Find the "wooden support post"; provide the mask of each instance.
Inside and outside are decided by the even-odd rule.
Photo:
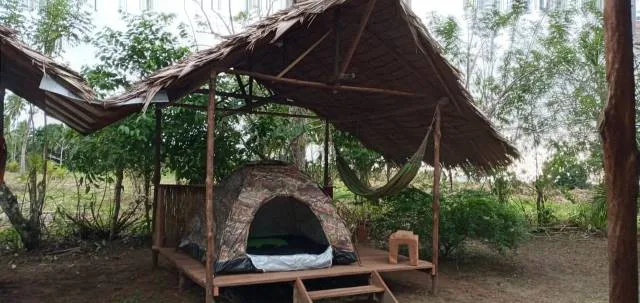
[[[440,177],[441,173],[440,154],[441,126],[441,119],[440,106],[438,105],[435,111],[436,119],[435,117],[434,134],[434,161],[433,196],[432,210],[433,214],[432,239],[432,261],[433,265],[432,272],[432,293],[437,295],[438,279],[438,269],[439,247],[439,232],[440,188]]]
[[[4,184],[5,171],[6,167],[7,157],[7,152],[4,131],[4,116],[5,88],[0,84],[0,184]],[[1,77],[0,80],[1,82]]]
[[[216,96],[215,91],[216,85],[217,71],[212,71],[209,80],[209,100],[207,118],[207,139],[206,168],[206,214],[207,238],[206,267],[205,271],[206,277],[206,303],[214,303],[213,282],[213,276],[215,245],[214,241],[215,229],[214,181],[215,164],[214,160],[215,158],[214,152],[215,144],[215,122]]]
[[[160,247],[163,245],[155,233],[157,225],[157,220],[164,220],[164,217],[158,217],[157,214],[159,187],[161,175],[161,153],[162,131],[162,111],[159,105],[155,104],[155,133],[153,144],[154,142],[154,169],[153,184],[154,188],[153,192],[152,213],[153,217],[152,222],[152,229],[154,232],[154,245]],[[158,251],[152,249],[152,259],[154,268],[158,266]]]
[[[600,133],[603,145],[605,180],[607,190],[608,210],[607,222],[609,271],[609,302],[624,303],[637,303],[639,298],[638,291],[637,219],[638,173],[638,153],[636,137],[636,119],[633,46],[632,35],[631,6],[630,1],[606,0],[604,8],[605,52],[608,86],[608,99],[600,125]]]
[[[333,189],[330,185],[329,166],[329,150],[330,128],[329,121],[325,120],[324,146],[324,155],[323,178],[323,184],[326,194],[333,198]]]
[[[156,220],[155,218],[154,239],[154,244],[155,248],[162,248],[165,243],[165,202],[163,196],[163,191],[159,189],[158,192],[158,196],[156,210],[155,214]],[[157,252],[154,256],[154,262],[157,262]]]
[[[353,57],[361,39],[362,35],[364,31],[375,6],[377,0],[370,0],[364,14],[361,20],[359,29],[355,36],[351,46],[347,52],[341,67],[338,77],[340,77],[345,74]]]

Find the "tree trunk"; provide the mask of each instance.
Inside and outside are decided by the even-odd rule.
[[[293,164],[301,171],[305,171],[306,165],[306,137],[304,134],[300,134],[292,140],[290,146],[293,160]]]
[[[18,233],[24,246],[28,250],[36,249],[39,245],[40,235],[40,230],[35,228],[32,225],[30,221],[26,220],[21,211],[16,197],[4,183],[0,183],[0,206],[9,219],[12,225]]]
[[[605,180],[607,188],[608,213],[607,220],[609,273],[609,302],[624,303],[638,302],[637,212],[638,178],[638,154],[636,136],[634,66],[630,1],[607,0],[604,7],[605,51],[608,86],[608,99],[600,125],[600,133],[603,145]]]
[[[116,176],[114,192],[114,207],[111,221],[111,225],[109,237],[110,240],[114,240],[117,235],[118,235],[119,231],[118,220],[119,222],[119,215],[121,207],[122,193],[123,186],[122,185],[124,177],[124,173],[123,169],[118,169],[116,172]]]
[[[539,184],[539,181],[536,181],[534,187],[535,187],[536,195],[536,204],[537,218],[538,226],[544,226],[546,223],[545,216],[544,211],[545,213],[544,200],[544,192],[542,187],[543,186]]]
[[[20,159],[20,173],[24,174],[26,171],[27,152],[28,140],[30,129],[33,122],[34,110],[32,105],[30,105],[28,122],[27,123],[25,130],[23,134],[21,150]]]

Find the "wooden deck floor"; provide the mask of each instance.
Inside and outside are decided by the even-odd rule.
[[[311,279],[366,274],[375,271],[382,273],[386,272],[420,270],[428,270],[432,268],[432,264],[426,261],[420,260],[417,266],[410,266],[405,258],[401,258],[399,264],[389,264],[386,251],[361,246],[357,248],[361,264],[356,263],[351,265],[339,265],[323,269],[283,272],[257,273],[229,275],[222,275],[214,277],[214,284],[216,288],[246,285],[266,284],[284,282],[294,282],[297,278],[304,279]],[[181,252],[177,252],[175,248],[160,248],[154,247],[154,249],[176,266],[179,271],[204,288],[205,282],[205,268],[203,264],[187,255]]]

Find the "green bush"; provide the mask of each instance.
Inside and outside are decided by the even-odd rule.
[[[479,240],[502,254],[505,250],[516,248],[519,243],[526,238],[527,232],[525,220],[520,212],[514,207],[508,204],[499,203],[497,198],[489,193],[482,191],[465,190],[442,198],[440,210],[440,252],[443,257],[449,256],[453,253],[463,250],[465,242],[469,240]],[[420,236],[422,253],[430,256],[431,252],[432,212],[432,196],[414,188],[410,188],[393,197],[381,200],[382,214],[372,222],[373,236],[377,240],[385,244],[390,233],[400,229],[412,230]]]
[[[16,161],[9,161],[6,165],[6,170],[7,172],[16,173],[18,172],[20,167],[19,168],[19,163]]]
[[[18,249],[22,247],[22,244],[19,233],[13,228],[5,228],[0,230],[0,249],[4,249],[13,250]]]
[[[606,229],[607,219],[607,198],[605,189],[603,185],[599,185],[596,189],[594,196],[591,203],[582,203],[578,208],[573,219],[573,223],[580,227],[590,230],[598,230],[603,231]]]

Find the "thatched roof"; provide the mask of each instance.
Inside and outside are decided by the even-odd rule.
[[[519,155],[516,149],[497,133],[491,124],[475,106],[470,95],[461,83],[459,73],[443,56],[439,47],[420,20],[399,0],[378,0],[347,72],[357,75],[350,85],[382,88],[424,94],[422,98],[403,97],[357,92],[339,92],[266,81],[256,80],[294,105],[306,108],[327,119],[339,129],[353,134],[366,146],[398,162],[404,162],[417,148],[426,133],[433,116],[436,103],[443,98],[448,98],[450,103],[442,108],[442,161],[447,166],[471,166],[488,169],[506,165]],[[181,62],[160,70],[135,86],[126,94],[110,102],[119,102],[139,97],[150,98],[160,90],[166,91],[170,101],[174,102],[206,83],[212,69],[226,69],[247,70],[276,76],[295,59],[334,27],[335,14],[339,11],[341,53],[345,54],[358,30],[360,22],[369,1],[363,0],[308,0],[274,14],[249,28],[243,33],[230,37],[215,47],[195,53]],[[334,80],[335,38],[326,39],[286,75],[286,77],[328,83]],[[433,163],[432,147],[423,159],[428,163]]]
[[[63,65],[57,63],[52,59],[30,48],[16,37],[15,31],[0,25],[0,85],[40,108],[53,117],[63,122],[81,133],[89,133],[121,119],[131,113],[140,109],[136,107],[126,106],[106,110],[102,101],[97,100],[93,91],[78,73]]]

